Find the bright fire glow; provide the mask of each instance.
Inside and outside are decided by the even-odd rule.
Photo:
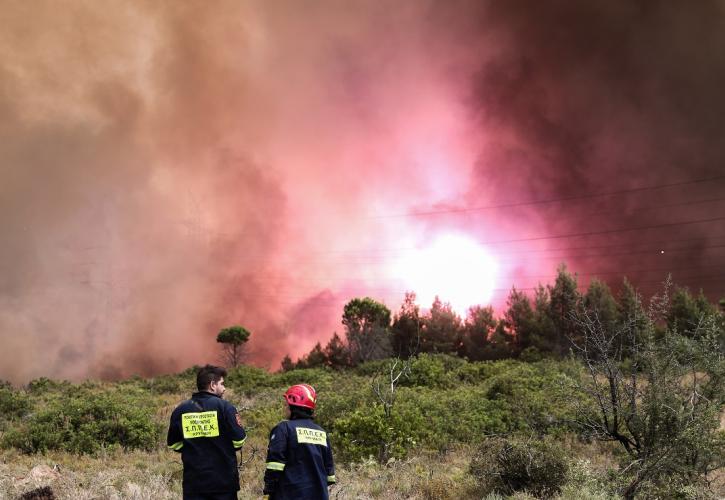
[[[408,288],[416,293],[418,304],[425,308],[429,308],[437,294],[443,302],[449,302],[454,310],[464,318],[469,307],[479,304],[486,305],[490,303],[494,289],[498,264],[485,247],[464,236],[448,234],[435,239],[431,245],[417,251],[411,256],[400,263],[397,271]]]

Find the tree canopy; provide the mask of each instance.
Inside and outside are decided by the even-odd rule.
[[[342,322],[346,329],[346,335],[352,363],[357,363],[385,357],[391,353],[390,330],[391,312],[385,305],[369,297],[363,298],[354,298],[345,305],[343,314]]]
[[[251,333],[246,329],[239,325],[234,325],[229,327],[221,329],[217,335],[216,342],[223,344],[222,348],[224,360],[232,367],[238,366],[241,362],[243,357],[244,351],[243,347],[249,339]]]

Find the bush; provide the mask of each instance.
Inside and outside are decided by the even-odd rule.
[[[435,450],[444,450],[452,443],[466,443],[475,442],[490,434],[510,431],[514,420],[508,407],[500,402],[486,400],[483,389],[476,387],[462,387],[456,390],[444,390],[421,388],[402,388],[394,411],[398,418],[397,423],[401,427],[404,434],[410,436],[423,447]]]
[[[141,381],[141,386],[146,389],[155,394],[175,394],[187,392],[195,386],[195,381],[191,381],[188,377],[184,377],[177,375],[167,375]]]
[[[351,369],[352,372],[359,376],[368,377],[374,376],[384,370],[384,368],[389,362],[388,358],[379,360],[368,361],[364,363],[361,363]]]
[[[484,494],[497,493],[508,495],[524,491],[539,497],[547,498],[559,493],[567,478],[568,465],[562,448],[552,443],[544,441],[526,441],[514,439],[495,438],[487,441],[479,447],[470,464],[470,470]]]
[[[336,393],[325,399],[318,412],[320,424],[334,435],[334,446],[343,461],[356,461],[370,456],[379,457],[381,446],[386,445],[388,457],[403,458],[408,450],[413,447],[439,451],[447,449],[453,443],[470,443],[491,434],[509,431],[516,421],[506,403],[486,400],[484,389],[477,387],[461,387],[455,390],[445,390],[423,387],[399,388],[395,405],[390,418],[386,418],[381,405],[374,399],[368,384],[359,384],[344,394]]]
[[[42,376],[41,378],[30,381],[28,385],[28,391],[34,395],[39,395],[60,390],[64,390],[71,387],[71,383],[65,380],[57,381]]]
[[[401,431],[400,426],[386,419],[381,405],[377,405],[361,410],[357,410],[339,419],[335,422],[333,446],[341,461],[358,461],[372,456],[379,461],[384,457],[404,458],[408,447],[414,444],[413,438]]]
[[[475,363],[475,369],[466,369],[471,364],[460,360],[448,364],[449,356],[425,354],[413,361],[412,376],[397,388],[394,406],[389,416],[372,412],[371,407],[382,402],[371,392],[370,379],[355,376],[336,381],[335,390],[324,395],[318,410],[320,424],[335,435],[335,446],[343,460],[353,461],[372,456],[381,457],[381,446],[387,446],[385,457],[402,458],[411,446],[431,450],[444,451],[453,443],[475,443],[493,434],[517,432],[557,433],[565,431],[570,424],[572,410],[569,405],[562,404],[563,396],[571,397],[570,377],[563,373],[560,363],[543,362],[533,365],[512,361]],[[484,383],[470,384],[454,383],[464,371],[473,379],[485,376]],[[446,387],[435,384],[434,380],[444,380]],[[433,386],[422,385],[424,380]],[[563,392],[562,397],[557,397],[557,392]]]
[[[94,453],[105,447],[135,448],[149,450],[155,448],[159,439],[161,430],[160,425],[154,423],[153,412],[139,398],[117,392],[94,394],[87,391],[79,391],[67,398],[50,401],[44,409],[32,415],[24,424],[12,428],[3,436],[1,444],[5,447],[15,447],[27,453],[43,452],[47,450],[61,450],[78,453]]]
[[[567,483],[561,488],[561,500],[573,499],[580,500],[618,500],[622,497],[616,494],[614,486],[611,481],[608,481],[604,471],[597,471],[592,465],[591,461],[585,458],[573,459],[569,465]]]
[[[269,398],[270,394],[265,394],[256,401],[263,404],[257,404],[248,409],[240,409],[244,427],[249,435],[260,435],[267,439],[269,431],[284,418],[282,397]]]
[[[274,374],[273,378],[275,386],[285,389],[290,386],[296,384],[304,383],[312,385],[318,393],[323,393],[329,388],[333,386],[333,381],[336,388],[340,373],[334,372],[330,369],[326,368],[311,368],[297,369],[286,372]]]
[[[249,396],[255,391],[261,388],[267,388],[273,386],[273,377],[266,370],[252,366],[246,365],[240,365],[229,370],[225,381],[227,385]]]
[[[504,361],[481,361],[464,363],[456,371],[455,375],[458,380],[465,383],[476,384],[481,382],[509,367],[513,363],[518,363],[510,360]]]
[[[524,362],[531,362],[529,363],[541,361],[544,357],[542,352],[537,348],[533,346],[529,346],[524,349],[519,355],[519,359]]]
[[[371,390],[369,380],[365,379],[352,378],[352,380],[340,380],[334,390],[326,391],[318,391],[318,396],[317,415],[323,427],[326,425],[332,427],[334,421],[338,418],[346,415],[356,410],[362,409],[372,404],[375,400]]]
[[[407,386],[439,387],[442,388],[453,387],[457,381],[454,371],[466,363],[462,359],[443,354],[431,354],[423,353],[411,361],[410,372],[407,378],[401,379],[400,386]]]
[[[484,385],[488,399],[505,403],[511,410],[514,421],[511,426],[511,430],[531,430],[539,434],[554,433],[573,429],[576,412],[571,400],[576,400],[580,391],[576,390],[573,377],[566,374],[561,363],[544,362],[534,364],[521,363],[512,365],[508,369],[489,378]]]
[[[10,384],[4,381],[0,381],[0,424],[4,420],[10,420],[21,417],[30,411],[31,405],[28,396],[23,392],[15,390]]]

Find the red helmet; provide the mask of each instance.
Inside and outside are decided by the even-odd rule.
[[[308,408],[314,410],[316,405],[316,392],[314,388],[307,384],[299,384],[291,386],[285,393],[284,397],[289,405]]]

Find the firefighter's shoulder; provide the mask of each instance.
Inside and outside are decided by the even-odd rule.
[[[177,405],[172,414],[173,415],[178,415],[183,413],[187,413],[191,411],[198,411],[194,405],[193,400],[184,400]]]
[[[291,421],[287,420],[283,420],[278,423],[271,429],[269,434],[270,436],[270,440],[274,439],[280,436],[286,436],[289,432],[290,425]]]

